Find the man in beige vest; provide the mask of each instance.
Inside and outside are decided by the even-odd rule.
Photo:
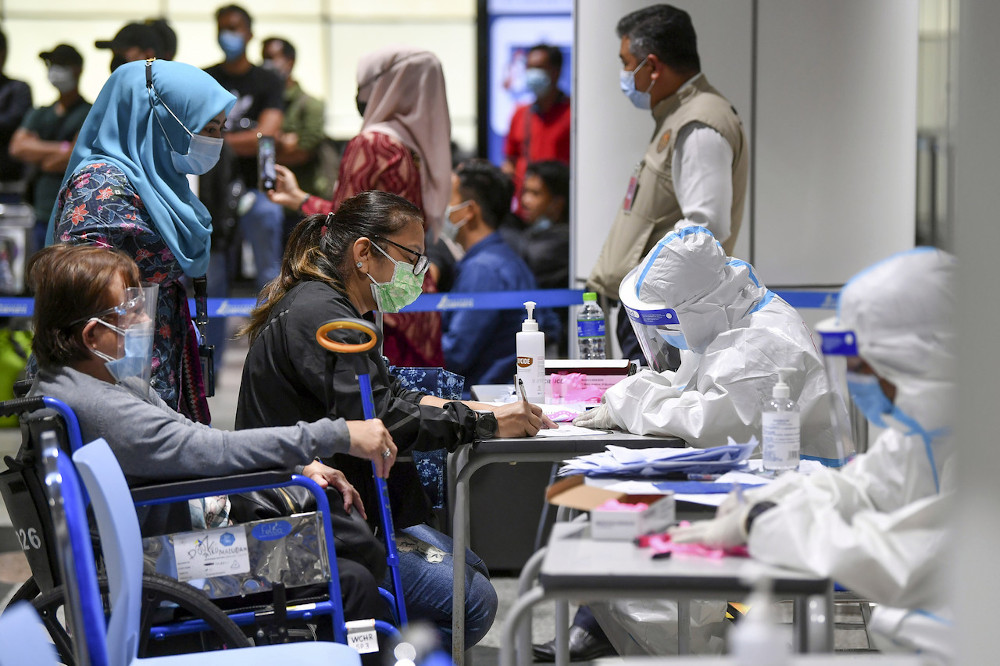
[[[625,15],[617,25],[623,69],[620,76],[621,89],[638,109],[651,110],[656,126],[650,144],[629,177],[623,200],[586,286],[616,301],[620,282],[666,233],[679,226],[698,225],[708,228],[722,244],[728,256],[732,254],[743,213],[748,169],[748,146],[741,122],[733,106],[709,84],[701,70],[696,35],[688,13],[669,5],[653,5]],[[619,342],[626,358],[643,358],[625,313],[620,311],[617,328]]]

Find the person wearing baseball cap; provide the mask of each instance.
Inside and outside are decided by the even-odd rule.
[[[119,66],[128,62],[163,57],[163,47],[161,37],[157,29],[150,25],[143,23],[134,22],[126,24],[111,40],[103,40],[95,41],[95,47],[102,49],[110,49],[113,54],[110,65],[111,72],[115,71]]]

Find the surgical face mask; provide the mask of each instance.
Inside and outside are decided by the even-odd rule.
[[[888,427],[883,417],[893,411],[893,405],[883,391],[876,376],[868,374],[863,374],[852,372],[846,372],[846,378],[849,392],[854,402],[862,411],[868,420],[880,427]]]
[[[650,91],[654,83],[651,79],[649,87],[644,91],[637,90],[635,86],[635,74],[646,64],[647,60],[645,57],[633,71],[620,71],[620,87],[622,91],[635,107],[642,110],[647,110],[651,108],[651,98]]]
[[[685,350],[690,349],[682,332],[678,331],[671,331],[659,329],[657,331],[661,338],[668,344],[678,349]]]
[[[246,43],[242,35],[237,32],[231,31],[221,31],[218,36],[218,42],[226,57],[226,61],[231,61],[240,57],[245,51]]]
[[[394,264],[393,278],[386,282],[377,282],[369,273],[368,277],[372,281],[371,291],[376,304],[376,309],[384,313],[395,313],[411,303],[422,293],[423,274],[418,275],[413,272],[413,265],[393,259],[389,254],[375,243],[371,242],[372,247],[376,249]]]
[[[284,81],[288,79],[288,73],[283,70],[273,59],[265,59],[262,63],[262,68],[275,74]]]
[[[163,131],[171,150],[171,161],[174,167],[179,173],[186,174],[201,175],[206,173],[216,165],[219,160],[225,139],[205,136],[191,132],[169,108],[164,101],[160,98],[161,103],[171,116],[191,137],[187,153],[181,154],[175,150],[157,115],[157,122]]]
[[[530,229],[534,231],[539,232],[547,230],[551,228],[553,224],[552,219],[546,216],[538,217],[535,222],[531,225]]]
[[[525,74],[525,82],[526,86],[536,97],[540,97],[546,94],[549,90],[551,85],[551,81],[547,72],[540,68],[528,68]]]
[[[67,66],[54,65],[50,65],[48,69],[48,81],[61,93],[65,93],[73,90],[76,86],[76,79],[71,68]]]
[[[92,319],[116,332],[123,337],[123,356],[116,359],[96,349],[90,350],[97,356],[105,361],[105,366],[117,383],[122,383],[130,379],[142,377],[148,373],[151,366],[153,338],[154,334],[152,321],[147,321],[129,326],[127,329],[122,329],[97,318]]]
[[[451,221],[451,215],[453,212],[469,206],[472,202],[470,199],[454,206],[448,206],[445,211],[443,218],[443,223],[440,232],[441,236],[451,241],[455,241],[459,230],[463,226],[469,221],[467,219],[457,223]]]

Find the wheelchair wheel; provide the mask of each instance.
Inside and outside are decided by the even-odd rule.
[[[26,601],[30,602],[38,596],[40,591],[34,577],[29,577],[13,595],[7,605],[9,607],[20,601]]]
[[[191,586],[157,574],[144,574],[143,581],[138,654],[140,658],[223,649],[248,647],[253,644],[234,622],[206,596]],[[41,617],[54,643],[63,664],[74,666],[71,636],[67,630],[65,612],[65,598],[62,585],[33,598],[29,599]],[[168,624],[172,619],[202,619],[211,627],[212,631],[166,638],[162,640],[151,639],[150,628],[155,625]],[[106,576],[100,576],[98,582],[107,613],[108,582]]]

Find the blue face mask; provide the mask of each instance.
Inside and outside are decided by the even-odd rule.
[[[678,349],[685,350],[690,349],[682,332],[670,332],[662,330],[658,330],[658,333],[663,340],[668,344]]]
[[[158,116],[154,115],[163,132],[171,151],[171,162],[175,169],[182,174],[204,175],[218,163],[224,142],[223,138],[215,138],[192,133],[164,102],[160,97],[160,102],[171,116],[191,138],[187,153],[183,154],[175,150]]]
[[[226,57],[226,61],[231,61],[240,57],[245,51],[246,43],[243,37],[239,33],[232,31],[221,31],[218,36],[218,42]]]
[[[152,322],[148,321],[141,324],[134,324],[125,330],[97,318],[92,320],[98,322],[122,335],[124,339],[123,346],[124,355],[120,358],[113,358],[96,349],[90,350],[96,355],[105,361],[105,367],[118,384],[133,378],[143,377],[149,370],[151,363],[154,332]]]
[[[543,96],[548,92],[551,85],[551,81],[547,72],[540,68],[528,68],[525,74],[525,82],[526,86],[537,98]]]
[[[893,405],[883,391],[876,376],[851,372],[847,372],[847,381],[848,389],[853,401],[862,411],[867,419],[879,427],[888,427],[883,417],[893,412]]]
[[[646,91],[640,91],[635,88],[635,74],[647,63],[647,59],[643,58],[639,65],[633,71],[620,71],[620,87],[622,91],[635,107],[642,110],[649,110],[651,107],[651,98],[650,91],[654,83],[652,79]]]

